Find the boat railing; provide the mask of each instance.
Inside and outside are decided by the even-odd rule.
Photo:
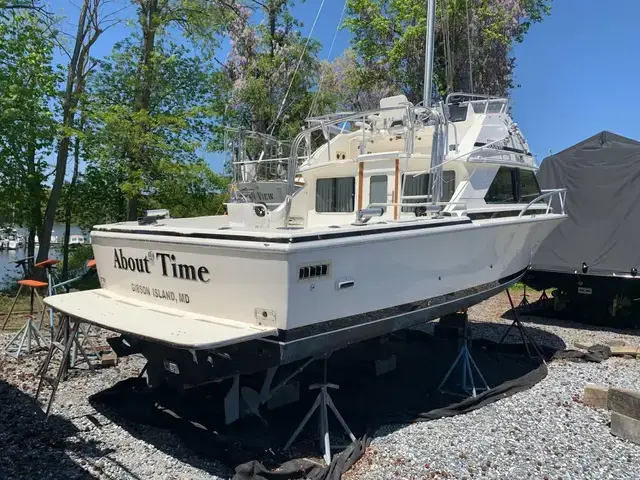
[[[373,109],[359,112],[342,112],[306,119],[309,126],[296,136],[291,145],[291,152],[289,160],[288,177],[291,192],[292,194],[297,167],[296,160],[299,149],[304,140],[307,145],[307,157],[311,158],[311,133],[321,130],[325,138],[328,158],[331,158],[331,144],[330,137],[331,133],[338,133],[334,126],[342,124],[340,131],[344,131],[345,124],[359,121],[362,134],[362,140],[360,144],[360,155],[366,154],[366,134],[372,127],[368,124],[380,121],[386,123],[393,118],[384,116],[385,113],[390,113],[404,110],[402,125],[406,130],[404,152],[408,155],[413,154],[413,141],[417,115],[424,115],[431,117],[438,114],[435,110],[415,106],[409,102],[403,102],[398,105]],[[370,117],[383,114],[377,118]]]
[[[408,203],[401,201],[397,203],[393,202],[382,202],[370,203],[367,207],[406,207],[410,208],[421,207],[427,207],[427,211],[439,212],[445,209],[446,207],[451,206],[464,207],[461,209],[466,210],[466,202],[434,202],[430,201],[428,202]],[[420,196],[425,198],[427,196]]]
[[[557,196],[559,204],[560,210],[560,214],[565,214],[566,188],[559,189],[545,189],[541,190],[541,194],[528,203],[521,211],[518,216],[519,219],[528,211],[530,207],[542,200],[548,199],[545,214],[551,213],[552,209],[553,198]]]
[[[229,163],[232,170],[232,175],[235,182],[259,181],[268,180],[285,180],[290,151],[290,143],[281,141],[272,135],[242,128],[230,127],[224,127],[224,149],[230,156]]]

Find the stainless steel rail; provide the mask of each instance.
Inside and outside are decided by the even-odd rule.
[[[557,195],[560,205],[560,213],[565,215],[565,205],[566,195],[567,189],[547,189],[545,190],[541,190],[542,193],[531,201],[527,206],[523,208],[518,216],[519,219],[526,213],[531,206],[543,199],[548,198],[547,207],[545,213],[546,214],[550,213],[552,202],[554,195]]]

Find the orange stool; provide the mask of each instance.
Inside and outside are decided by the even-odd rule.
[[[5,319],[2,330],[4,330],[24,286],[30,290],[30,311],[26,322],[7,345],[5,348],[6,353],[12,354],[17,358],[23,352],[27,354],[31,352],[32,344],[34,340],[40,349],[45,342],[34,322],[34,301],[37,296],[42,306],[40,317],[41,323],[45,312],[45,306],[37,292],[38,288],[48,287],[48,283],[36,280],[25,279],[18,281],[19,289],[12,305]]]
[[[42,268],[47,268],[51,267],[60,263],[60,260],[48,259],[34,264],[35,267]]]

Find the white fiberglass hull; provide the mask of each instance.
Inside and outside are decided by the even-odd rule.
[[[250,342],[278,349],[276,364],[292,361],[411,326],[479,302],[521,278],[541,241],[566,217],[562,214],[474,221],[465,218],[421,221],[354,227],[327,232],[286,237],[248,236],[240,237],[223,233],[173,232],[169,229],[141,230],[136,228],[115,230],[97,229],[91,234],[102,287],[116,294],[161,307],[168,307],[242,323],[276,328],[278,333]],[[312,267],[314,273],[304,279],[301,270]],[[198,345],[183,346],[198,349]]]

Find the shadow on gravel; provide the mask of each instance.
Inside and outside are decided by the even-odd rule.
[[[3,458],[0,462],[0,478],[4,480],[15,479],[53,478],[76,479],[90,479],[95,478],[72,460],[66,453],[70,451],[83,458],[98,458],[108,454],[110,450],[101,449],[98,445],[73,438],[79,431],[69,420],[53,415],[45,422],[36,412],[37,407],[31,397],[10,384],[0,380],[0,454]]]
[[[536,300],[518,310],[523,321],[544,325],[549,325],[582,330],[615,332],[622,334],[640,336],[639,320],[640,316],[640,304],[638,310],[629,315],[622,315],[612,318],[605,303],[598,302],[568,303],[560,312],[553,307],[553,300],[542,301]],[[513,313],[511,308],[502,314],[501,318],[513,320]]]
[[[402,331],[385,342],[373,341],[360,343],[335,353],[329,360],[328,381],[341,385],[339,390],[331,390],[331,397],[357,438],[373,434],[381,425],[392,425],[384,430],[400,428],[403,424],[464,413],[530,387],[546,376],[546,366],[538,359],[529,359],[521,345],[499,345],[487,340],[473,340],[472,355],[492,390],[476,402],[461,402],[462,398],[437,392],[437,387],[456,357],[458,350],[457,342],[433,337],[423,331]],[[307,386],[322,379],[322,362],[315,362],[296,378],[300,383],[301,398],[299,402],[271,410],[261,409],[262,419],[252,415],[226,427],[221,417],[223,393],[228,384],[202,388],[183,396],[161,391],[148,392],[140,379],[129,379],[91,397],[90,401],[96,409],[136,437],[195,467],[207,470],[208,460],[214,459],[229,468],[228,472],[210,471],[215,475],[231,476],[236,466],[256,459],[268,468],[273,468],[293,458],[310,457],[320,459],[315,418],[309,423],[290,452],[280,450],[314,401],[318,390],[308,391]],[[171,441],[140,424],[148,425],[173,431],[196,456],[177,452]],[[374,360],[396,355],[397,369],[384,375],[375,376]],[[330,429],[333,434],[341,434],[341,428],[330,413]],[[236,478],[303,478],[296,476],[255,476],[249,474]],[[458,369],[447,387],[454,390],[461,377]],[[333,445],[350,443],[347,437],[332,438]],[[492,327],[501,333],[507,328],[493,323]],[[545,354],[550,358],[554,350],[546,349]],[[341,478],[330,475],[312,478]]]

